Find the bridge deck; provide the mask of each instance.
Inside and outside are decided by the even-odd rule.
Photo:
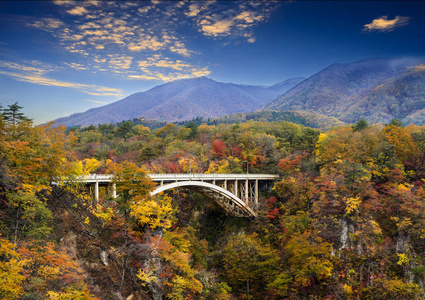
[[[279,177],[279,175],[271,174],[219,174],[215,173],[211,174],[201,173],[184,174],[178,173],[172,174],[148,174],[153,181],[188,181],[193,180],[202,181],[225,180],[277,180]],[[113,180],[113,175],[95,174],[92,174],[79,177],[80,180],[87,183],[94,182],[109,182]]]

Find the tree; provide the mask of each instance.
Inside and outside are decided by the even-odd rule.
[[[306,230],[301,234],[295,235],[290,238],[284,247],[288,260],[288,268],[281,272],[274,281],[270,283],[270,287],[275,289],[278,295],[283,296],[290,296],[293,290],[303,299],[311,293],[309,289],[315,290],[315,294],[318,295],[325,293],[319,290],[322,285],[326,288],[326,282],[331,278],[333,267],[331,254],[332,248],[331,244],[322,241],[318,236],[314,236],[310,230]]]
[[[109,172],[113,173],[113,182],[116,186],[118,197],[117,201],[119,205],[118,207],[123,213],[126,218],[129,214],[130,210],[130,205],[133,203],[140,203],[148,199],[152,190],[153,190],[154,184],[147,174],[144,168],[139,167],[134,163],[126,161],[120,164],[111,164]]]
[[[353,124],[353,129],[354,133],[356,131],[361,131],[365,129],[369,126],[367,121],[366,120],[362,118],[363,119],[360,119],[354,126]]]
[[[222,158],[226,157],[227,151],[226,145],[224,144],[222,140],[218,139],[217,139],[213,141],[212,146],[212,150],[211,150],[214,157],[218,157]]]
[[[0,237],[0,300],[12,300],[17,298],[24,293],[23,286],[22,286],[24,278],[21,273],[26,262],[25,260],[21,260],[19,255],[14,249],[16,245]]]
[[[402,122],[398,119],[392,119],[388,125],[388,126],[403,127],[403,126]]]
[[[33,295],[34,299],[45,299],[47,295],[52,299],[97,299],[90,296],[83,282],[82,269],[78,266],[77,262],[70,257],[66,252],[56,248],[55,245],[49,242],[42,243],[32,242],[24,242],[18,249],[20,256],[27,261],[22,272],[25,277],[24,286],[29,295]],[[71,295],[79,295],[80,297],[71,298]]]
[[[199,131],[198,133],[198,128],[194,122],[193,121],[189,123],[186,127],[187,128],[191,130],[192,131],[188,134],[187,138],[191,140],[195,139],[198,135]]]
[[[5,121],[6,121],[14,126],[23,121],[32,121],[24,115],[25,114],[20,111],[23,107],[18,105],[18,102],[13,103],[15,104],[9,105],[7,106],[10,108],[4,109],[2,114]]]
[[[232,286],[233,290],[237,291],[249,299],[250,295],[254,295],[255,300],[267,294],[267,283],[272,282],[279,272],[279,265],[280,259],[275,249],[260,240],[257,234],[247,235],[243,233],[230,238],[223,252],[223,265],[226,281]]]
[[[132,136],[132,129],[134,125],[131,121],[127,121],[123,123],[119,126],[120,127],[115,128],[116,132],[116,135],[119,137],[124,138],[124,140],[128,140],[127,139]]]

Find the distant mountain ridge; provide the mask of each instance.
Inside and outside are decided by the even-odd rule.
[[[268,109],[284,111],[292,110],[313,112],[336,118],[347,123],[355,123],[362,117],[372,123],[387,123],[394,119],[398,119],[407,124],[411,123],[419,125],[425,125],[425,60],[409,58],[401,59],[377,59],[341,64],[335,64],[326,68],[302,82],[286,93],[263,107],[263,109]]]
[[[344,123],[354,123],[363,117],[370,123],[388,124],[392,119],[399,119],[405,124],[425,125],[425,59],[413,58],[398,58],[396,59],[373,59],[349,63],[333,64],[308,78],[293,78],[269,87],[244,85],[218,82],[205,77],[173,81],[153,88],[147,91],[134,94],[114,103],[55,120],[56,122],[69,126],[80,125],[84,126],[119,122],[136,118],[141,118],[169,122],[180,122],[197,118],[212,119],[236,114],[266,111],[282,111],[297,112],[297,117],[313,120],[311,124],[319,128],[325,128],[340,121]],[[294,116],[267,113],[252,115],[257,119],[281,119]],[[231,116],[229,120],[240,118]]]
[[[228,83],[221,83],[205,77],[179,80],[163,84],[144,92],[136,93],[114,103],[55,120],[55,122],[68,126],[80,125],[84,126],[118,122],[135,118],[143,118],[170,122],[190,120],[197,117],[214,118],[236,113],[255,111],[278,96],[286,92],[305,78],[293,78],[270,87],[243,85]]]

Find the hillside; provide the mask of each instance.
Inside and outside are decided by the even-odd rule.
[[[305,80],[288,92],[266,105],[263,109],[282,110],[298,110],[311,111],[329,116],[335,117],[342,121],[349,123],[357,122],[361,118],[365,118],[371,123],[387,123],[394,118],[400,119],[405,123],[412,123],[420,125],[425,124],[424,110],[425,106],[425,69],[419,59],[378,59],[361,61],[352,63],[334,64]]]
[[[158,300],[169,299],[271,300],[292,299],[425,299],[425,246],[425,182],[425,126],[372,125],[368,126],[339,126],[325,133],[289,122],[247,122],[242,124],[196,125],[181,126],[171,124],[152,130],[143,125],[124,122],[118,128],[111,125],[90,126],[68,133],[63,125],[55,127],[51,123],[37,127],[24,119],[1,121],[0,149],[6,154],[0,164],[0,208],[0,299]],[[211,191],[187,189],[183,186],[157,195],[150,194],[155,187],[148,173],[190,173],[195,174],[278,174],[280,179],[260,189],[258,203],[244,197],[243,186],[253,193],[256,188],[241,181],[238,190],[230,181],[222,187],[235,194],[259,215],[255,218],[234,217],[220,206],[222,197]],[[74,179],[87,174],[113,174],[111,185],[87,186]]]
[[[215,125],[220,124],[226,124],[243,123],[250,120],[264,122],[280,122],[285,121],[326,131],[335,126],[340,126],[346,124],[333,117],[329,117],[324,115],[306,111],[283,111],[263,110],[249,113],[239,113],[225,116],[210,120],[206,123]]]
[[[85,112],[54,120],[57,122],[67,126],[114,123],[135,118],[143,118],[169,122],[189,120],[198,117],[213,118],[235,113],[254,111],[273,99],[289,90],[304,78],[291,79],[270,87],[240,85],[229,83],[220,83],[202,76],[201,78],[189,79],[175,81],[158,86],[147,91],[133,94],[121,100],[105,106],[91,109]]]

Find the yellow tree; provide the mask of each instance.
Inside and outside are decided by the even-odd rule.
[[[390,144],[394,145],[394,151],[399,161],[403,164],[408,158],[412,157],[414,153],[418,150],[413,138],[411,134],[404,128],[393,125],[387,125],[383,130],[385,137]]]
[[[171,198],[162,195],[158,195],[153,197],[150,194],[154,187],[154,184],[143,167],[139,167],[135,164],[127,161],[120,164],[110,164],[114,177],[113,183],[116,184],[118,197],[117,201],[119,205],[118,207],[125,217],[131,216],[135,219],[137,223],[143,226],[147,225],[154,229],[157,227],[167,228],[171,226],[173,211],[171,203]]]
[[[20,256],[14,249],[15,245],[4,239],[0,237],[0,300],[11,300],[16,299],[24,293],[22,285],[24,278],[21,273],[24,266],[26,262],[25,260],[20,260]]]
[[[247,299],[252,299],[253,296],[256,299],[266,295],[267,291],[267,283],[272,282],[279,273],[279,265],[280,259],[276,251],[268,244],[262,242],[256,233],[248,235],[244,234],[236,235],[229,240],[223,251],[223,261],[224,273],[226,276],[226,280],[232,287],[234,291],[237,291]]]

